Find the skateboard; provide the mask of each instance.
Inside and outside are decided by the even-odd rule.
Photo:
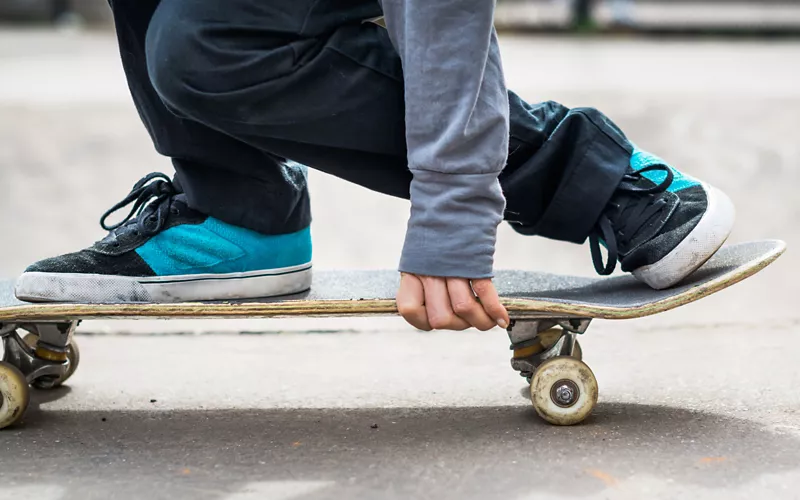
[[[494,282],[513,321],[507,330],[512,352],[511,366],[530,382],[531,401],[538,414],[546,421],[556,425],[572,425],[583,421],[596,405],[598,394],[597,380],[591,370],[582,360],[582,350],[577,340],[595,319],[618,320],[649,316],[685,305],[722,290],[755,274],[776,260],[787,248],[783,241],[768,240],[726,246],[681,284],[666,290],[653,290],[629,276],[590,278],[524,271],[497,271]],[[31,386],[37,389],[50,389],[65,383],[79,366],[80,353],[73,335],[82,319],[148,318],[239,318],[363,316],[398,314],[394,299],[399,277],[396,271],[324,271],[316,273],[310,290],[294,295],[247,301],[155,304],[148,303],[124,304],[34,304],[17,301],[13,295],[13,282],[0,282],[0,330],[4,351],[0,369],[0,430],[18,422],[27,408]]]

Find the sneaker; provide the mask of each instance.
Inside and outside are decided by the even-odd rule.
[[[607,275],[613,272],[618,261],[624,270],[655,289],[663,289],[677,284],[705,263],[723,244],[731,232],[735,216],[734,206],[730,199],[721,191],[682,173],[659,158],[637,149],[631,159],[630,168],[600,218],[589,240],[594,264],[598,274]],[[600,248],[601,243],[607,248],[609,262],[603,263]]]
[[[188,206],[184,196],[166,175],[154,172],[137,182],[130,194],[102,217],[101,226],[110,233],[91,247],[78,252],[44,260],[31,265],[17,280],[15,293],[20,300],[40,302],[130,303],[137,302],[176,302],[257,298],[301,292],[309,288],[311,281],[311,236],[308,228],[292,234],[265,235],[226,223],[193,210]],[[121,223],[109,226],[106,222],[111,214],[132,203],[132,210]]]

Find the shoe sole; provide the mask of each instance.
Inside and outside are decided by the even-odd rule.
[[[139,277],[35,272],[23,273],[16,282],[15,293],[18,299],[33,302],[112,303],[166,303],[223,300],[236,300],[269,297],[302,292],[310,288],[312,276],[311,263],[279,269],[241,273],[167,276],[161,277]]]
[[[727,239],[732,230],[735,217],[735,208],[730,198],[721,191],[705,184],[701,184],[707,193],[708,201],[707,209],[694,229],[670,252],[660,260],[650,265],[634,270],[632,274],[638,279],[658,290],[668,288],[680,282],[699,268],[718,251]]]

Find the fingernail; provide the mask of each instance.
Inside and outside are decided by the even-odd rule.
[[[504,319],[502,318],[497,321],[498,326],[505,329],[508,328],[508,322]]]

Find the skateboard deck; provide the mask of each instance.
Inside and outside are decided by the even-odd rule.
[[[495,275],[495,285],[511,316],[521,318],[558,315],[604,319],[629,319],[660,313],[692,302],[726,288],[753,275],[777,259],[785,249],[785,243],[776,239],[726,246],[684,282],[670,289],[657,291],[627,275],[607,278],[589,278],[530,271],[499,270]],[[398,314],[394,300],[399,278],[397,271],[316,271],[310,291],[293,295],[243,301],[159,304],[74,304],[28,303],[15,300],[13,293],[13,280],[0,283],[0,322],[54,321],[99,318],[208,318],[371,315],[385,315]]]
[[[724,289],[755,274],[777,259],[785,250],[785,242],[770,240],[726,246],[682,284],[666,290],[656,291],[628,276],[605,278],[589,278],[524,271],[498,271],[494,281],[513,322],[507,330],[513,352],[511,366],[530,382],[531,402],[539,415],[554,425],[571,425],[581,422],[590,414],[598,399],[597,382],[591,370],[582,360],[583,353],[576,337],[584,333],[593,319],[629,319],[660,313],[695,301]],[[397,315],[394,298],[399,278],[396,271],[329,271],[315,273],[311,290],[295,295],[245,301],[162,304],[34,304],[15,300],[12,281],[0,282],[0,338],[3,344],[3,357],[0,363],[0,430],[20,421],[28,405],[30,385],[42,389],[57,387],[67,381],[78,367],[80,356],[73,334],[80,320],[99,318],[205,318]]]

